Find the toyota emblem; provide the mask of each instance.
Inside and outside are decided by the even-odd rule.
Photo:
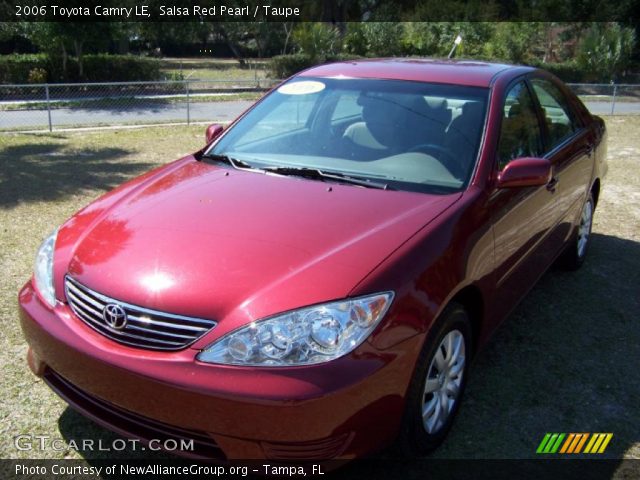
[[[111,328],[117,330],[122,330],[126,326],[127,322],[127,315],[125,310],[120,305],[111,303],[106,305],[103,309],[103,318],[106,324]]]

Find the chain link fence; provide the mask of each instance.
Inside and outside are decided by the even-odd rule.
[[[249,80],[193,80],[149,82],[17,85],[0,85],[0,131],[52,130],[65,128],[125,125],[143,125],[169,123],[216,122],[231,121],[279,80],[255,79]],[[580,97],[592,112],[599,115],[640,114],[640,85],[622,84],[568,84]]]
[[[64,128],[122,125],[202,122],[231,120],[258,98],[277,81],[268,79],[230,80],[194,80],[151,82],[134,82],[70,84],[0,85],[0,131],[49,130]]]
[[[587,106],[592,113],[599,115],[617,115],[640,114],[640,84],[617,84],[612,82],[608,84],[585,84],[581,83],[567,84],[581,99]]]

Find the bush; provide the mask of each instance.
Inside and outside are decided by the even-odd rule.
[[[16,54],[12,55],[6,55],[0,56],[0,83],[29,83],[30,72],[37,69],[41,69],[48,73],[50,70],[48,58],[45,54]]]
[[[160,65],[158,60],[130,55],[117,55],[95,54],[83,56],[83,67],[86,80],[90,82],[111,81],[149,81],[161,79]],[[75,68],[77,69],[77,61],[74,59]]]
[[[363,22],[359,23],[353,22],[347,24],[347,30],[344,39],[344,47],[345,51],[361,56],[374,57],[387,57],[403,55],[409,51],[402,42],[407,27],[405,23],[393,22],[375,22]]]
[[[269,66],[269,76],[272,78],[286,78],[300,71],[310,67],[316,63],[310,55],[299,53],[293,54],[279,55],[272,57]]]
[[[340,54],[328,55],[314,59],[309,55],[299,53],[295,54],[280,55],[272,57],[269,66],[269,76],[272,78],[285,79],[307,68],[320,64],[332,62],[351,60],[357,59],[357,56],[345,54]]]
[[[631,61],[636,39],[634,29],[630,27],[623,27],[616,23],[610,23],[602,24],[596,23],[589,30],[580,45],[576,61],[582,67],[585,72],[591,72],[590,78],[594,81],[606,82],[618,79],[620,75],[624,75]]]
[[[38,67],[33,69],[29,72],[28,79],[28,83],[39,84],[46,83],[47,79],[47,71],[43,68]]]
[[[16,84],[35,83],[36,78],[57,82],[77,82],[81,81],[96,82],[119,81],[149,81],[162,79],[158,60],[128,55],[86,54],[83,58],[84,78],[80,79],[77,59],[73,57],[68,57],[66,76],[63,70],[61,57],[50,57],[44,54],[29,54],[27,55],[8,55],[0,56],[0,83],[12,83]]]
[[[570,83],[578,83],[590,81],[591,74],[582,67],[576,62],[576,61],[572,60],[567,62],[555,63],[531,62],[530,65],[539,68],[543,69],[555,75],[563,81]]]
[[[298,24],[293,32],[293,41],[301,53],[315,59],[322,58],[325,56],[335,54],[341,49],[340,40],[340,34],[336,28],[325,24],[317,22],[313,23],[304,22]]]

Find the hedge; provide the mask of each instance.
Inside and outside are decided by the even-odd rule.
[[[67,61],[67,73],[62,72],[62,58],[52,58],[44,54],[31,54],[19,55],[15,54],[0,56],[0,83],[8,84],[39,83],[43,81],[52,82],[74,82],[137,81],[149,81],[162,79],[159,60],[129,55],[88,54],[83,56],[83,77],[80,79],[77,58],[69,57]]]
[[[319,58],[315,58],[309,55],[298,53],[296,54],[279,55],[271,58],[269,65],[269,77],[282,79],[287,78],[307,68],[320,64],[338,61],[353,60],[359,57],[352,55],[339,54],[323,56]]]
[[[593,81],[597,80],[591,72],[587,72],[574,61],[565,61],[567,62],[554,63],[531,62],[531,66],[545,70],[555,75],[563,81],[569,83],[593,82]]]

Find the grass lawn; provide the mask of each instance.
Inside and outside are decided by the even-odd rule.
[[[180,75],[183,79],[214,80],[250,80],[263,79],[267,78],[267,61],[263,59],[246,59],[246,64],[242,67],[236,59],[225,59],[215,58],[200,57],[196,58],[165,58],[161,59],[161,72],[171,78],[175,78]]]
[[[476,359],[458,418],[445,444],[431,455],[436,458],[532,458],[545,432],[612,432],[614,436],[604,457],[640,459],[640,376],[637,369],[640,364],[640,191],[640,116],[618,117],[608,117],[610,170],[596,212],[590,256],[580,272],[549,271],[506,321],[487,348]],[[22,134],[0,134],[0,267],[4,276],[0,288],[0,362],[2,366],[0,402],[0,458],[79,458],[75,451],[18,451],[13,444],[13,436],[26,433],[78,440],[89,438],[107,442],[116,437],[72,411],[38,379],[31,374],[24,359],[27,349],[17,322],[16,293],[31,274],[34,255],[41,240],[80,207],[129,178],[193,150],[204,143],[204,127],[171,127],[30,135]],[[114,453],[88,452],[85,456],[114,458]],[[127,451],[119,456],[129,458],[137,456]]]

